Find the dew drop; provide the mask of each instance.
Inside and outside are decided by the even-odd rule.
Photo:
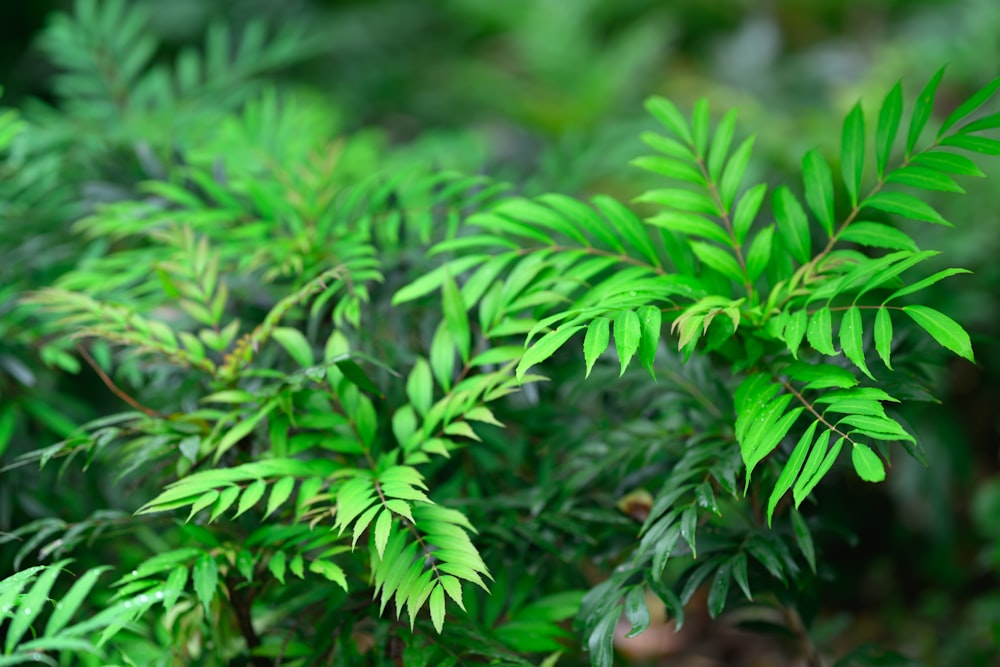
[[[157,591],[156,593],[156,597],[157,599],[161,599],[163,598],[163,594],[162,591]]]

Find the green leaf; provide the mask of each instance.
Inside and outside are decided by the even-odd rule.
[[[473,267],[486,261],[491,256],[483,254],[476,254],[455,259],[425,274],[416,280],[397,291],[392,300],[392,305],[398,305],[422,297],[439,288],[448,276],[460,275]]]
[[[435,630],[440,634],[443,629],[445,614],[445,593],[444,588],[440,585],[436,585],[430,594],[428,605]]]
[[[926,306],[918,305],[913,305],[902,308],[904,312],[937,341],[941,345],[963,358],[975,363],[974,356],[969,335],[957,322],[940,312]]]
[[[693,139],[687,123],[683,116],[673,103],[661,97],[654,97],[647,100],[645,105],[648,112],[674,135],[689,145],[693,145]]]
[[[757,234],[748,251],[746,260],[747,270],[751,282],[755,282],[762,274],[767,267],[771,257],[774,226],[769,224]]]
[[[752,153],[755,140],[755,136],[750,136],[734,151],[723,172],[719,187],[719,196],[722,202],[724,214],[729,214],[743,178]]]
[[[864,166],[865,138],[864,117],[860,103],[856,103],[845,119],[842,131],[841,166],[845,186],[848,192],[852,207],[858,204],[858,195],[862,182]]]
[[[813,149],[809,151],[803,156],[802,165],[806,199],[817,219],[829,237],[833,235],[834,221],[834,196],[832,176],[829,166],[817,150]]]
[[[314,361],[312,347],[300,330],[288,327],[275,327],[271,333],[271,337],[284,348],[296,363],[303,368],[307,368],[314,365]]]
[[[729,110],[717,126],[712,141],[707,162],[709,176],[714,182],[719,180],[732,139],[734,135],[737,114],[735,110]]]
[[[78,610],[99,577],[104,571],[111,570],[110,566],[100,566],[87,571],[76,581],[67,593],[59,598],[54,610],[47,623],[43,635],[52,637],[65,627],[74,614]]]
[[[963,103],[946,118],[938,132],[937,138],[941,138],[949,129],[980,107],[994,95],[1000,87],[1000,77],[992,80]]]
[[[258,502],[264,494],[266,487],[266,482],[259,478],[247,486],[240,499],[237,508],[237,512],[234,518],[239,516],[246,512]]]
[[[860,478],[869,482],[882,482],[885,478],[885,470],[883,462],[875,452],[865,445],[854,443],[852,453],[852,463]]]
[[[641,253],[652,266],[660,266],[659,258],[647,229],[640,219],[628,208],[620,202],[608,196],[600,195],[591,198],[594,205],[604,214],[615,230],[637,250]]]
[[[906,147],[905,157],[909,158],[915,147],[926,124],[932,113],[936,90],[946,69],[942,66],[928,82],[916,100],[911,118]]]
[[[648,190],[633,200],[638,203],[654,203],[665,208],[686,213],[693,215],[697,214],[718,215],[719,211],[715,203],[707,195],[691,190],[676,188]]]
[[[743,194],[736,206],[733,216],[733,230],[738,244],[742,245],[755,220],[767,191],[767,185],[762,183],[752,187]]]
[[[824,307],[814,313],[810,319],[807,330],[806,336],[809,343],[815,350],[825,355],[831,356],[835,356],[837,352],[833,345],[832,336],[832,318],[830,308]]]
[[[886,212],[900,215],[915,220],[923,221],[954,227],[927,203],[909,194],[894,192],[879,192],[862,202],[861,207],[866,208],[872,208]]]
[[[605,317],[599,317],[594,319],[588,327],[583,346],[586,366],[586,377],[589,377],[593,366],[599,356],[607,349],[610,339],[609,326],[610,328],[610,320]]]
[[[797,351],[806,333],[808,317],[808,312],[804,309],[800,309],[791,314],[783,332],[784,339],[793,357],[797,359]]]
[[[283,585],[285,584],[286,561],[287,557],[284,551],[276,551],[269,560],[268,565],[268,569],[277,580]]]
[[[791,515],[793,528],[798,546],[814,574],[816,573],[816,564],[815,549],[810,530],[805,520],[797,510],[792,510]]]
[[[918,247],[911,237],[899,230],[881,223],[859,221],[851,224],[840,234],[839,240],[851,242],[866,246],[899,250],[919,251]]]
[[[788,250],[797,261],[804,263],[808,261],[811,253],[811,244],[808,220],[800,203],[793,193],[785,186],[779,186],[772,195],[772,202],[776,219],[778,223],[778,232]]]
[[[796,509],[822,479],[832,467],[839,455],[845,438],[840,438],[827,452],[827,445],[830,435],[830,431],[825,431],[817,440],[804,469],[802,474],[797,481],[793,489],[793,495]],[[813,455],[818,454],[816,467],[807,475]]]
[[[701,171],[688,162],[661,156],[642,156],[631,161],[630,164],[663,176],[680,181],[698,185],[705,185],[705,178]]]
[[[460,292],[452,276],[446,274],[442,287],[442,297],[444,321],[450,334],[451,338],[458,350],[463,363],[468,363],[471,347],[471,334],[465,306]]]
[[[218,580],[218,567],[215,559],[210,553],[203,553],[196,561],[193,568],[192,579],[196,595],[208,614],[209,606],[217,588]]]
[[[842,320],[839,335],[841,347],[846,357],[866,375],[873,380],[875,379],[870,372],[866,364],[862,338],[863,334],[863,327],[860,309],[855,305],[847,310]]]
[[[266,517],[273,513],[279,507],[288,500],[294,488],[295,478],[291,476],[280,478],[273,486],[268,500],[266,512],[264,516]]]
[[[801,471],[807,455],[810,451],[819,421],[813,421],[800,438],[784,466],[776,482],[768,501],[767,515],[768,527],[771,527],[773,515],[778,503],[791,487]]]
[[[692,113],[692,134],[694,146],[698,155],[702,157],[706,154],[708,146],[709,126],[710,118],[708,100],[703,97],[696,100]]]
[[[965,156],[949,152],[936,151],[920,153],[914,157],[912,163],[952,174],[965,175],[980,177],[985,177],[985,175],[974,162]]]
[[[955,275],[972,273],[969,270],[960,268],[950,268],[938,272],[917,282],[902,288],[892,293],[883,303],[887,303],[892,300],[921,290],[934,284],[945,278]]]
[[[379,515],[375,523],[374,534],[374,539],[376,548],[379,558],[383,558],[385,550],[388,540],[392,524],[392,516],[391,512],[387,510],[383,510]]]
[[[615,631],[623,609],[623,605],[619,604],[606,611],[587,638],[587,644],[590,655],[590,660],[593,667],[613,667],[614,661],[613,639]]]
[[[10,654],[48,602],[48,595],[61,571],[63,566],[67,564],[70,560],[62,560],[47,567],[39,576],[30,589],[21,599],[19,603],[14,607],[15,611],[6,630],[5,652]],[[6,608],[2,612],[7,613]]]
[[[897,82],[887,95],[880,109],[876,133],[876,149],[877,171],[878,179],[882,179],[895,142],[902,115],[902,90],[901,83]]]
[[[710,586],[707,601],[707,607],[710,618],[714,619],[718,617],[724,609],[728,596],[731,578],[731,563],[725,562],[717,570]]]
[[[741,284],[744,279],[743,272],[737,262],[730,253],[714,245],[700,242],[692,242],[691,247],[695,254],[702,263],[718,272],[728,279]]]
[[[210,515],[209,522],[213,522],[232,505],[240,495],[241,491],[240,486],[232,485],[225,488],[221,491],[213,507]]]
[[[724,229],[714,222],[694,213],[685,213],[673,211],[666,211],[646,219],[647,224],[688,235],[700,237],[727,245],[731,244],[731,239]]]
[[[926,190],[962,193],[966,192],[952,178],[943,172],[916,165],[910,165],[892,171],[886,179],[886,183],[896,183]]]
[[[941,140],[940,145],[953,147],[968,151],[980,153],[993,156],[1000,155],[1000,140],[990,138],[971,135],[957,135],[947,137]]]
[[[620,363],[620,376],[623,375],[640,344],[642,330],[640,321],[636,312],[629,310],[622,310],[614,320],[614,335],[616,347]]]
[[[433,403],[433,381],[430,366],[424,358],[418,358],[407,379],[406,386],[407,398],[419,414],[426,415]]]
[[[881,308],[877,311],[874,328],[874,338],[876,350],[886,367],[891,370],[890,357],[893,333],[891,317],[887,308]]]
[[[638,354],[640,362],[655,380],[654,366],[655,358],[662,330],[662,314],[659,308],[655,306],[642,306],[637,312],[641,327],[641,336]]]
[[[548,333],[535,342],[523,355],[516,369],[515,375],[518,381],[522,381],[528,368],[544,361],[550,357],[577,332],[582,329],[584,325],[575,325],[573,326],[565,326]]]
[[[630,588],[624,599],[624,610],[626,618],[630,624],[630,630],[625,637],[629,638],[637,636],[643,632],[649,627],[651,620],[651,615],[645,600],[645,589],[642,585]]]

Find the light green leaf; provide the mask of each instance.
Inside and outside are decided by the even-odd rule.
[[[662,330],[662,314],[659,308],[655,306],[642,306],[637,312],[641,326],[641,338],[638,352],[639,360],[655,380],[654,367],[655,358]]]
[[[697,214],[718,215],[719,211],[714,202],[707,196],[699,192],[677,188],[648,190],[633,200],[638,203],[654,203],[665,208],[686,213],[693,215]]]
[[[442,297],[444,321],[448,329],[451,338],[458,350],[463,363],[468,363],[471,347],[471,334],[468,319],[466,315],[466,306],[463,301],[461,294],[452,276],[446,274],[442,286]]]
[[[887,308],[881,308],[877,311],[874,328],[874,337],[876,350],[886,367],[891,370],[890,358],[893,333],[891,317]]]
[[[926,85],[917,99],[912,113],[908,135],[905,156],[909,158],[914,149],[927,122],[932,114],[936,90],[945,70],[944,66],[935,73]]]
[[[695,102],[692,114],[692,134],[694,146],[697,153],[700,157],[704,157],[707,151],[709,131],[709,123],[710,119],[708,102],[706,98],[702,97]]]
[[[878,178],[882,180],[897,135],[902,113],[902,90],[901,83],[897,82],[885,98],[880,109],[876,133],[876,149],[877,171]]]
[[[767,185],[762,183],[747,190],[737,203],[733,217],[733,230],[738,244],[742,246],[750,229],[758,213],[767,191]]]
[[[445,590],[440,584],[435,586],[429,597],[428,605],[435,630],[440,634],[443,629],[445,614]]]
[[[279,479],[273,486],[268,500],[266,512],[264,516],[267,517],[280,507],[284,503],[288,500],[294,488],[295,478],[290,476]]]
[[[614,335],[616,347],[620,363],[620,375],[623,375],[640,344],[642,330],[640,321],[636,312],[629,310],[623,310],[616,317],[614,323]]]
[[[663,97],[652,97],[646,101],[645,105],[648,112],[674,135],[689,145],[693,145],[693,138],[689,127],[683,116],[673,103]]]
[[[827,452],[827,443],[829,439],[830,431],[825,431],[817,440],[809,459],[813,459],[813,453],[819,453],[822,458],[815,470],[809,475],[805,474],[811,461],[807,460],[806,467],[793,488],[793,495],[796,509],[828,472],[836,461],[842,448],[844,440],[843,438],[838,439],[834,445]]]
[[[588,327],[585,337],[583,346],[586,366],[586,377],[589,377],[593,366],[597,359],[607,349],[610,339],[609,326],[610,328],[610,320],[605,317],[599,317],[594,319]]]
[[[899,230],[881,223],[859,221],[851,223],[840,235],[838,239],[871,247],[885,248],[897,250],[908,250],[914,252],[920,251],[918,247],[911,237]]]
[[[61,560],[47,567],[39,576],[30,589],[21,599],[19,604],[15,605],[15,611],[6,630],[5,652],[10,654],[29,628],[34,620],[38,617],[49,600],[48,595],[61,571],[63,566],[70,562],[69,560]]]
[[[406,391],[409,401],[420,415],[426,415],[433,402],[433,381],[430,366],[424,358],[418,358],[407,379]]]
[[[695,254],[702,263],[718,272],[728,279],[741,284],[744,280],[743,271],[730,253],[714,245],[700,242],[692,242],[691,247]]]
[[[643,255],[650,265],[660,267],[660,262],[654,245],[646,227],[633,211],[620,202],[608,196],[599,195],[592,198],[592,202],[604,215],[618,233]]]
[[[856,206],[863,176],[865,152],[865,132],[863,112],[860,103],[856,103],[844,121],[842,132],[841,165],[844,183],[849,195],[852,206]]]
[[[241,488],[236,485],[231,485],[222,490],[212,509],[209,522],[213,522],[233,504],[239,496],[241,492]]]
[[[903,216],[914,220],[925,221],[951,227],[955,226],[944,218],[928,204],[912,195],[896,192],[879,192],[862,202],[861,207],[871,208]]]
[[[797,359],[797,351],[806,333],[808,317],[808,312],[804,309],[800,309],[791,314],[783,332],[784,339],[793,357]]]
[[[445,392],[450,391],[455,372],[455,363],[457,348],[452,339],[451,332],[445,322],[441,322],[436,329],[432,339],[429,360],[432,371],[439,384]]]
[[[208,614],[209,606],[217,588],[218,578],[218,566],[214,557],[208,553],[203,553],[194,564],[192,576],[193,585],[197,596]]]
[[[974,363],[975,361],[970,338],[966,331],[954,320],[940,312],[926,306],[918,305],[912,305],[903,307],[904,312],[908,315],[940,344],[960,356]]]
[[[793,193],[785,186],[779,186],[772,195],[772,202],[776,219],[778,223],[778,232],[788,250],[797,261],[804,263],[808,261],[811,253],[811,243],[808,220],[800,203]]]
[[[755,282],[762,274],[767,267],[771,257],[774,226],[770,224],[758,233],[751,244],[746,260],[747,270],[751,282]]]
[[[950,128],[980,107],[994,95],[1000,87],[1000,76],[991,81],[964,102],[947,117],[939,130],[937,137],[941,138]]]
[[[268,565],[268,569],[277,580],[283,585],[285,584],[286,561],[287,557],[284,551],[276,551],[269,560]]]
[[[860,478],[869,482],[880,482],[884,480],[886,475],[884,465],[879,456],[866,445],[854,443],[852,453],[852,463]]]
[[[392,305],[396,305],[417,299],[439,288],[448,276],[460,275],[473,267],[486,261],[491,256],[484,254],[476,254],[455,259],[425,274],[416,280],[397,291],[392,300]]]
[[[726,231],[716,223],[694,213],[685,213],[673,211],[666,211],[645,219],[648,224],[692,236],[696,236],[716,241],[723,244],[731,244],[732,241]]]
[[[855,305],[847,310],[842,320],[839,335],[841,347],[846,357],[866,375],[871,379],[875,379],[870,372],[866,364],[863,346],[863,327],[860,309]]]
[[[919,165],[953,174],[974,176],[982,178],[986,176],[974,162],[964,155],[948,152],[936,151],[920,153],[913,158],[913,164]]]
[[[709,153],[707,164],[709,175],[712,180],[718,182],[734,135],[737,114],[736,110],[729,110],[716,127]]]
[[[111,569],[110,566],[100,566],[87,571],[76,581],[67,593],[59,598],[54,610],[47,623],[43,635],[50,636],[55,635],[66,626],[83,602],[101,574],[106,571]]]
[[[811,447],[819,421],[813,421],[800,438],[784,466],[776,482],[768,501],[767,514],[768,527],[771,527],[773,515],[778,503],[791,487],[801,471],[807,455]]]
[[[751,156],[755,140],[755,136],[750,136],[733,152],[723,172],[719,187],[719,196],[722,202],[724,213],[728,215],[732,208],[733,203],[738,192]]]
[[[374,539],[376,548],[379,558],[383,558],[386,546],[389,536],[392,524],[392,516],[391,512],[387,510],[383,510],[379,515],[375,522],[374,533]]]
[[[544,361],[550,357],[577,332],[582,329],[584,325],[575,325],[573,326],[565,326],[548,333],[535,342],[523,355],[516,369],[515,374],[518,381],[522,381],[528,368]]]
[[[264,494],[266,487],[266,482],[261,479],[257,479],[246,487],[237,507],[237,512],[234,518],[239,516],[246,512],[258,502]]]
[[[314,365],[314,361],[312,347],[301,331],[288,327],[275,327],[271,333],[271,337],[284,348],[296,363],[303,368],[307,368]]]
[[[688,162],[661,156],[642,156],[631,161],[630,164],[672,179],[697,185],[705,185],[705,178],[701,171]]]
[[[891,172],[886,179],[886,183],[896,183],[926,190],[962,193],[966,192],[950,176],[943,172],[916,165],[908,165]]]
[[[835,356],[837,353],[832,341],[832,318],[830,308],[824,307],[814,313],[810,319],[806,334],[807,339],[810,345],[817,351],[825,355],[831,356]]]
[[[825,160],[817,150],[813,149],[805,154],[802,161],[803,176],[807,203],[821,225],[829,237],[833,235],[834,219],[834,197],[832,175],[831,171]]]
[[[902,288],[892,293],[883,303],[887,303],[892,300],[919,291],[936,283],[943,279],[954,275],[972,273],[969,270],[960,268],[950,268],[938,272],[917,282]]]
[[[323,560],[315,560],[309,564],[309,571],[319,574],[328,580],[338,584],[345,592],[349,591],[345,573],[339,566],[329,561]]]

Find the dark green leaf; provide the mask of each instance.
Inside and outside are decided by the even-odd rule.
[[[218,567],[215,559],[210,553],[203,553],[195,563],[193,569],[192,580],[197,597],[204,607],[206,613],[208,613],[211,601],[214,596],[218,581]]]
[[[624,609],[626,617],[632,627],[626,637],[635,637],[643,632],[649,627],[651,619],[650,612],[645,600],[645,588],[642,586],[636,586],[631,588],[624,598]]]
[[[623,609],[623,605],[617,605],[604,613],[599,621],[591,632],[587,639],[587,643],[590,654],[590,660],[593,667],[613,667],[614,660],[613,641],[613,635]]]
[[[804,309],[800,309],[791,314],[784,329],[783,336],[786,343],[793,357],[797,358],[797,351],[806,333],[808,317],[808,312]]]
[[[721,565],[716,572],[709,590],[707,601],[707,606],[710,617],[714,619],[718,617],[724,609],[728,596],[731,578],[731,564],[727,562]]]
[[[837,352],[833,345],[832,334],[832,318],[830,308],[824,307],[814,313],[810,319],[806,334],[807,339],[810,345],[817,351],[825,355],[831,356],[835,356]]]
[[[816,561],[814,544],[812,539],[811,532],[805,520],[797,510],[792,510],[791,515],[793,528],[798,546],[814,574],[816,571]]]

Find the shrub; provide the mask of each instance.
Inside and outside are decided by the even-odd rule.
[[[860,103],[849,112],[841,130],[840,180],[818,148],[802,157],[802,188],[756,182],[751,162],[754,138],[742,136],[733,111],[716,120],[702,99],[688,117],[662,97],[646,104],[659,129],[642,137],[655,153],[633,162],[666,182],[628,203],[603,194],[587,201],[556,193],[524,198],[513,185],[439,170],[415,147],[386,148],[370,134],[341,135],[324,100],[301,90],[227,85],[271,65],[309,55],[294,36],[212,32],[203,55],[184,53],[171,71],[150,65],[138,9],[81,2],[76,15],[55,21],[44,43],[63,67],[64,116],[45,121],[65,130],[84,120],[112,129],[88,155],[134,147],[150,166],[107,201],[74,202],[86,214],[73,226],[87,255],[21,303],[42,358],[76,371],[73,349],[126,411],[101,413],[52,446],[33,447],[12,465],[82,462],[89,474],[113,473],[121,493],[82,517],[29,522],[2,538],[23,540],[13,562],[20,571],[0,583],[0,617],[8,619],[3,664],[75,655],[82,664],[345,664],[400,660],[405,664],[553,664],[582,643],[594,665],[612,665],[615,633],[624,614],[629,636],[644,632],[661,604],[681,628],[687,604],[704,589],[709,617],[743,605],[776,609],[811,664],[821,664],[820,649],[808,639],[808,584],[824,564],[812,534],[824,528],[823,507],[809,504],[813,489],[847,462],[864,482],[883,481],[894,443],[924,462],[918,439],[893,410],[896,403],[929,399],[928,367],[942,364],[938,346],[973,361],[971,339],[953,319],[919,301],[920,291],[964,269],[923,270],[934,255],[891,224],[891,216],[950,226],[920,191],[962,192],[954,176],[983,176],[967,153],[1000,154],[1000,142],[980,133],[1000,127],[1000,114],[971,116],[997,92],[999,78],[958,107],[934,133],[926,132],[942,70],[922,89],[904,123],[901,85],[884,97],[871,132]],[[122,70],[110,83],[84,34],[123,24],[110,48]],[[29,120],[12,142],[40,152],[45,124]],[[58,585],[72,558],[87,565],[67,592]],[[109,569],[117,572],[109,589],[96,586]],[[28,559],[55,562],[20,569]]]

